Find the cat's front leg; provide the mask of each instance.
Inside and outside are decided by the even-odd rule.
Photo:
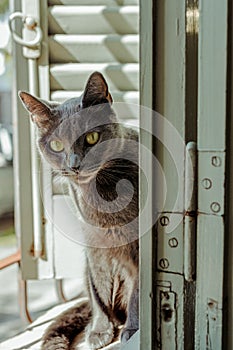
[[[94,350],[99,349],[111,343],[114,337],[114,325],[110,320],[106,312],[107,306],[107,300],[103,300],[103,295],[100,296],[96,287],[90,277],[89,291],[91,300],[92,308],[92,319],[90,323],[86,329],[86,335],[85,337],[90,349]]]
[[[101,313],[97,316],[96,311],[93,315],[93,322],[89,324],[86,330],[86,341],[89,345],[89,349],[96,350],[101,348],[111,343],[113,339],[114,335],[114,327],[112,323],[105,314]]]
[[[126,323],[121,333],[121,343],[124,344],[128,341],[131,337],[139,328],[139,283],[138,276],[135,281],[133,290],[130,299],[128,307],[128,311]]]

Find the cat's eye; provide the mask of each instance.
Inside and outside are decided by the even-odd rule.
[[[99,133],[95,131],[93,132],[91,132],[86,135],[86,140],[88,144],[93,145],[97,143],[99,139]]]
[[[64,145],[61,141],[57,140],[53,140],[51,141],[50,142],[50,148],[55,152],[62,152],[64,149]]]

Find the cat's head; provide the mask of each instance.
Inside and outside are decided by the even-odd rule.
[[[42,156],[49,162],[53,169],[60,170],[64,176],[77,177],[82,173],[85,174],[98,171],[105,161],[111,159],[111,153],[121,146],[118,140],[112,146],[108,146],[108,141],[121,139],[121,128],[115,114],[111,108],[112,98],[108,90],[108,86],[104,78],[101,73],[95,72],[88,79],[83,95],[79,98],[73,98],[61,104],[44,101],[25,92],[19,92],[20,98],[24,106],[30,114],[32,120],[38,128],[38,138],[37,143]]]

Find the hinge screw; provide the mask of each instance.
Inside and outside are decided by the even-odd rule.
[[[163,226],[168,226],[169,222],[169,218],[166,216],[162,216],[160,219],[160,224]]]
[[[202,186],[206,189],[208,190],[209,189],[212,187],[212,181],[210,179],[206,178],[205,177],[202,181]]]
[[[221,212],[220,211],[221,208],[219,203],[217,202],[213,202],[210,207],[211,207],[211,210],[215,213]]]
[[[220,167],[221,165],[221,158],[218,156],[213,156],[212,159],[212,165],[216,167]]]
[[[168,259],[164,258],[162,258],[161,260],[160,258],[159,265],[162,269],[167,269],[169,267],[169,263]]]
[[[168,240],[170,241],[168,242],[170,247],[172,248],[176,248],[178,245],[178,240],[174,237]]]

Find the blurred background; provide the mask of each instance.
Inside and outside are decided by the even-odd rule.
[[[12,70],[11,50],[10,39],[10,34],[8,26],[9,4],[8,0],[1,0],[0,5],[0,94],[0,259],[4,258],[16,251],[16,239],[14,231],[14,202],[13,179],[13,166],[12,143],[12,111],[11,100]],[[15,265],[0,271],[0,340],[6,338],[6,329],[9,323],[12,331],[16,330],[21,322],[18,315],[17,304],[17,267]]]
[[[14,228],[14,199],[13,176],[12,113],[12,64],[11,53],[12,55],[10,33],[8,25],[8,18],[10,13],[8,0],[0,0],[0,260],[9,256],[17,251],[17,241]],[[4,269],[0,270],[0,342],[18,333],[25,328],[26,324],[20,317],[18,287],[18,265],[14,264]],[[32,319],[36,318],[48,308],[58,302],[58,298],[54,286],[54,281],[29,281],[29,296],[28,304]]]

